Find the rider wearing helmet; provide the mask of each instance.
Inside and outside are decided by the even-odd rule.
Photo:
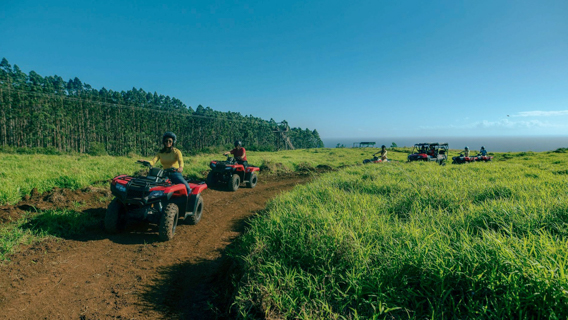
[[[387,153],[386,146],[384,145],[382,145],[380,151],[373,154],[373,156],[377,156],[375,155],[379,153],[381,154],[381,159],[382,161],[386,161],[387,159]]]
[[[230,151],[224,153],[223,155],[233,154],[234,157],[237,162],[238,163],[244,165],[245,167],[248,165],[245,148],[242,147],[242,143],[240,140],[236,140],[234,144],[235,148]]]
[[[482,156],[486,156],[487,154],[487,152],[484,146],[481,146],[480,153]]]
[[[464,150],[464,155],[465,157],[469,157],[470,155],[469,148],[467,145]]]
[[[182,175],[184,165],[183,158],[181,151],[177,148],[173,147],[177,139],[175,134],[171,132],[166,132],[163,136],[162,141],[163,147],[156,155],[151,161],[143,160],[138,161],[150,163],[153,167],[159,160],[162,165],[164,169],[174,168],[178,169],[174,172],[170,173],[169,177],[173,184],[185,184],[188,194],[192,191],[189,185]]]

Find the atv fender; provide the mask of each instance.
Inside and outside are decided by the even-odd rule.
[[[185,216],[187,217],[189,215],[193,214],[195,211],[195,207],[200,196],[200,194],[191,194],[189,199],[187,209],[186,207],[186,212]]]

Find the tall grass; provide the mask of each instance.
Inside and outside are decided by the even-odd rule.
[[[231,254],[241,260],[243,273],[239,280],[234,302],[240,318],[329,319],[477,319],[482,318],[505,319],[567,319],[568,310],[568,175],[555,174],[559,163],[566,164],[566,157],[550,161],[551,153],[531,154],[532,160],[440,166],[422,163],[396,163],[348,168],[340,172],[330,173],[308,185],[300,186],[270,203],[265,214],[253,220],[248,231]]]

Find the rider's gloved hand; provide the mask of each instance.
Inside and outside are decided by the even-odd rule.
[[[183,171],[183,168],[181,167],[179,167],[176,171],[180,173],[184,172]]]

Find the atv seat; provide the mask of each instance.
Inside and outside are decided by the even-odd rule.
[[[163,170],[158,168],[151,168],[146,178],[146,179],[153,180],[151,181],[157,182],[157,180],[163,176]]]

